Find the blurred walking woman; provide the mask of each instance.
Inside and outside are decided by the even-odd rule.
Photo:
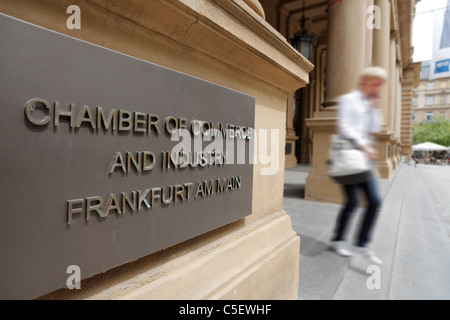
[[[331,244],[332,249],[338,254],[344,256],[349,256],[353,253],[347,248],[345,237],[350,219],[358,204],[358,191],[362,191],[365,195],[367,200],[367,206],[355,240],[356,252],[360,254],[373,263],[381,264],[381,260],[377,257],[369,245],[381,202],[380,194],[374,171],[374,162],[378,156],[371,137],[372,133],[380,132],[380,121],[377,106],[381,89],[388,79],[385,69],[374,67],[364,70],[360,75],[357,89],[341,97],[338,106],[338,126],[340,136],[350,141],[354,147],[363,150],[371,161],[373,165],[371,177],[364,182],[357,184],[350,184],[342,185],[343,191],[346,197],[346,203],[341,209],[337,219],[333,238]]]

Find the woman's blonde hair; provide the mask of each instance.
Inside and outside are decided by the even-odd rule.
[[[387,79],[387,74],[386,70],[380,67],[370,67],[365,69],[360,73],[359,78],[359,84],[360,82],[361,84],[364,79],[382,79],[386,81]]]

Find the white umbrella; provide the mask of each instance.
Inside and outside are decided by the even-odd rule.
[[[429,157],[429,151],[448,151],[448,148],[444,146],[437,144],[429,142],[426,142],[421,144],[415,145],[412,147],[413,151],[426,151],[427,153],[427,160]]]
[[[426,142],[424,143],[416,145],[415,145],[411,148],[415,151],[443,151],[448,150],[448,148],[444,146],[437,144],[429,142]]]

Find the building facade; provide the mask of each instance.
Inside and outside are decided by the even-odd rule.
[[[153,0],[149,1],[59,0],[8,0],[0,2],[3,48],[2,67],[9,70],[2,81],[10,87],[2,105],[3,111],[13,114],[2,122],[2,137],[15,132],[28,136],[16,145],[8,143],[15,139],[2,139],[2,148],[11,148],[10,157],[36,150],[32,158],[40,163],[41,170],[26,171],[35,166],[19,167],[20,159],[2,159],[2,188],[9,189],[9,213],[2,222],[0,251],[6,263],[1,266],[0,293],[3,299],[296,299],[298,287],[300,240],[292,228],[290,218],[283,209],[284,149],[287,100],[294,92],[308,83],[313,65],[302,56],[265,19],[265,12],[257,0]],[[229,137],[249,141],[249,126],[256,132],[269,133],[271,157],[258,158],[258,147],[269,149],[260,143],[256,148],[256,159],[242,177],[219,180],[225,169],[221,159],[216,167],[151,169],[148,159],[159,160],[150,153],[158,141],[173,145],[165,133],[182,127],[202,134],[212,122],[203,121],[200,127],[187,126],[193,120],[205,120],[215,118],[214,123],[225,121],[233,128]],[[244,208],[234,200],[244,189],[250,192],[243,200],[249,206],[237,220],[207,227],[211,223]],[[178,111],[165,119],[153,113],[151,105],[156,104]],[[83,188],[75,188],[73,182],[95,167]],[[118,148],[107,153],[115,159],[96,161],[102,148]],[[41,62],[32,63],[38,46],[47,53]],[[82,137],[86,137],[85,152],[77,153],[74,148]],[[241,123],[244,110],[254,113],[245,128]],[[53,160],[39,162],[46,146],[51,149],[44,154],[54,154]],[[157,252],[152,251],[152,232],[156,242],[164,241]],[[112,191],[118,185],[129,185],[131,192]],[[172,196],[153,187],[164,182]],[[22,62],[41,71],[24,73]],[[92,188],[109,195],[82,194]],[[33,201],[23,201],[17,192],[35,197]],[[48,181],[57,172],[66,177]],[[59,144],[45,143],[44,136],[51,141],[65,141]],[[98,138],[103,141],[96,148],[91,148]],[[153,206],[155,201],[165,199],[165,204]],[[187,229],[198,230],[182,238]],[[170,78],[153,78],[160,72]],[[167,79],[181,80],[168,86]],[[187,175],[196,175],[196,181],[186,179]],[[117,144],[128,139],[127,144],[119,148]],[[48,76],[57,72],[58,80]],[[147,144],[137,147],[147,137]],[[32,222],[33,217],[42,217],[39,221]],[[143,98],[151,91],[154,97]],[[173,196],[178,204],[169,203]],[[232,101],[247,101],[242,105]]]
[[[419,85],[414,91],[413,106],[413,114],[412,118],[413,124],[419,124],[425,121],[430,121],[437,117],[446,120],[450,119],[450,78],[448,77],[434,79],[430,79],[430,68],[433,61],[423,61],[421,69]]]
[[[311,60],[315,67],[311,74],[311,83],[301,90],[302,94],[294,96],[289,103],[287,113],[286,167],[295,166],[299,163],[312,163],[312,169],[306,181],[306,198],[320,201],[341,202],[339,187],[327,177],[327,160],[330,135],[336,131],[336,102],[338,98],[356,87],[358,74],[365,67],[378,66],[387,70],[390,79],[383,90],[383,99],[380,106],[383,123],[381,132],[376,135],[380,158],[376,164],[380,178],[388,178],[400,162],[400,155],[411,153],[411,129],[413,88],[417,86],[420,64],[412,63],[411,33],[416,1],[376,0],[362,1],[354,0],[332,1],[309,0],[303,1],[261,0],[268,22],[288,39],[292,39],[299,29],[302,15],[306,18],[306,30],[316,35]]]

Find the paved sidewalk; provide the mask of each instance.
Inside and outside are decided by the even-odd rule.
[[[343,258],[330,251],[329,242],[340,205],[303,200],[304,182],[311,167],[303,166],[285,170],[284,210],[291,216],[294,230],[301,236],[300,270],[298,300],[319,299],[450,299],[450,196],[450,166],[434,166],[420,165],[416,167],[403,164],[393,173],[391,179],[380,179],[379,183],[384,199],[374,234],[373,248],[384,262],[379,269],[372,269],[368,274],[367,269],[371,264],[358,256]],[[353,236],[363,209],[359,208],[354,215],[351,228],[348,233],[350,244]]]

